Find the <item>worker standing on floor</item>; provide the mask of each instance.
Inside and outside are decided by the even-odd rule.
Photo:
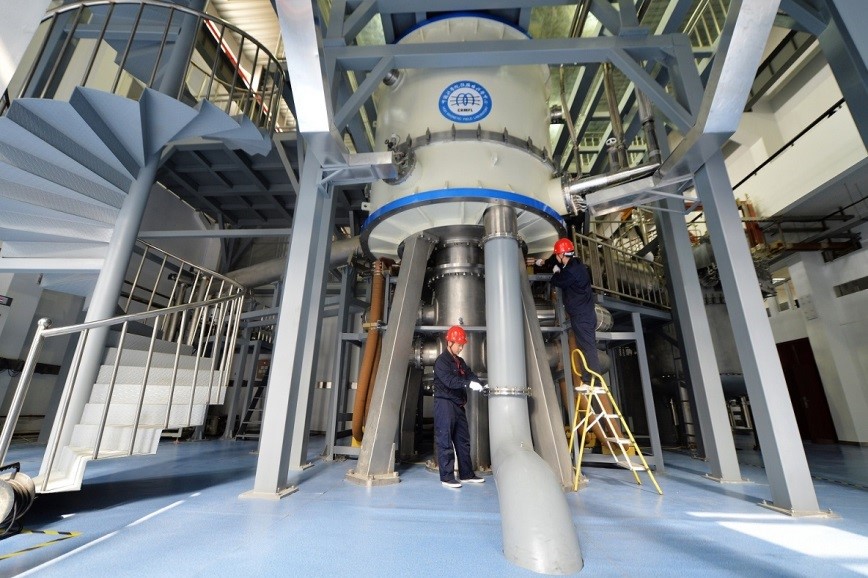
[[[484,388],[476,375],[459,355],[467,342],[466,332],[458,325],[449,328],[445,336],[446,350],[437,357],[434,367],[434,415],[435,443],[442,486],[450,488],[460,488],[463,483],[483,483],[484,479],[475,475],[471,462],[469,427],[464,407],[467,401],[467,388],[480,393]],[[456,453],[457,454],[459,478],[455,478],[454,470]]]
[[[561,289],[563,302],[578,346],[585,358],[589,368],[595,372],[600,373],[600,368],[596,345],[596,318],[594,298],[590,275],[587,266],[576,257],[573,242],[565,237],[557,240],[554,246],[554,262],[551,283]],[[590,376],[586,374],[581,377],[585,383],[590,383]],[[540,260],[535,260],[533,264],[541,266]]]

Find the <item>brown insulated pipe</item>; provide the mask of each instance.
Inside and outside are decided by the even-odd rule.
[[[378,325],[382,320],[384,305],[384,295],[385,279],[382,261],[378,260],[374,265],[372,279],[371,302],[368,320],[369,328],[362,361],[359,372],[357,389],[353,407],[352,430],[352,435],[355,442],[361,442],[363,435],[363,429],[366,417],[366,406],[369,395],[368,391],[372,380],[374,364],[379,346],[380,335]]]

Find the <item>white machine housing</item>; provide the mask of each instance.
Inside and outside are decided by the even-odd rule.
[[[397,83],[382,87],[376,95],[379,114],[376,136],[378,150],[386,150],[386,140],[401,144],[410,141],[415,163],[403,180],[393,185],[380,180],[371,187],[370,216],[363,227],[362,244],[367,252],[377,257],[396,257],[401,243],[410,235],[441,226],[481,224],[483,211],[492,204],[508,204],[517,209],[519,232],[530,254],[549,252],[555,239],[564,234],[565,225],[558,212],[550,206],[552,194],[559,195],[549,148],[548,67],[541,64],[482,68],[408,69],[399,71]],[[427,22],[404,37],[399,43],[490,41],[528,39],[525,33],[501,22],[483,17],[460,15]]]

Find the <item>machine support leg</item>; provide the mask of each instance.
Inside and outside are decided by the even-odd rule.
[[[346,479],[351,482],[363,485],[380,485],[399,481],[394,469],[394,445],[399,423],[399,416],[412,345],[412,341],[428,258],[432,251],[437,239],[424,234],[412,236],[405,240],[401,268],[388,320],[388,326],[383,339],[381,358],[375,381],[370,409],[366,420],[365,431],[356,468],[348,472]]]

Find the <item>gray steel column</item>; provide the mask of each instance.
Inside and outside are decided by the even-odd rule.
[[[400,460],[412,460],[416,458],[415,448],[417,415],[420,407],[420,399],[422,387],[423,368],[411,365],[408,371],[407,382],[402,401],[400,417],[399,452]]]
[[[319,160],[312,154],[308,154],[303,164],[287,264],[287,278],[299,281],[284,284],[270,370],[254,487],[241,497],[277,499],[298,489],[288,483],[293,428],[302,391],[307,391],[312,385],[304,368],[305,356],[311,356],[318,336],[318,317],[322,309],[324,294],[323,271],[326,266],[320,245],[330,237],[334,197],[321,187],[321,169]]]
[[[365,426],[357,467],[348,471],[346,479],[351,482],[364,485],[379,485],[399,482],[398,476],[394,471],[394,446],[399,423],[399,416],[412,346],[412,341],[427,263],[437,239],[425,234],[418,234],[405,239],[398,280],[388,317],[388,325],[383,339],[381,357],[373,388],[372,399]]]
[[[170,52],[158,86],[154,87],[159,92],[180,100],[182,90],[185,80],[185,74],[189,65],[198,29],[199,18],[195,15],[187,13],[179,13],[180,27],[180,32],[174,42]],[[176,0],[174,3],[186,6],[196,11],[203,12],[208,0]]]
[[[242,388],[244,381],[244,372],[248,357],[251,333],[250,327],[243,329],[242,337],[238,346],[238,362],[235,368],[233,382],[233,389],[232,394],[229,399],[227,410],[227,420],[222,437],[224,440],[233,439],[234,435],[234,424],[236,416],[238,413],[238,405]]]
[[[326,433],[326,440],[323,455],[330,460],[334,457],[334,447],[336,442],[337,424],[342,421],[338,419],[338,412],[345,413],[346,409],[347,390],[345,369],[348,365],[348,355],[345,349],[346,343],[343,337],[344,333],[348,332],[351,319],[350,312],[350,304],[354,297],[354,287],[356,276],[355,269],[351,264],[343,269],[337,317],[337,338],[334,351],[335,351],[334,365],[332,371],[332,386],[329,396],[328,423]]]
[[[710,469],[709,476],[722,482],[742,482],[742,478],[728,416],[706,310],[688,232],[683,219],[684,201],[667,197],[657,203],[662,210],[656,212],[656,227],[664,248],[666,272],[669,279],[674,316],[685,353],[685,370],[688,376],[700,426],[701,441]],[[701,99],[701,83],[695,71],[686,69],[675,75],[675,86],[681,100],[689,104],[691,109],[697,108]],[[655,126],[661,153],[664,158],[670,154],[667,136],[662,121]]]
[[[484,238],[488,373],[489,377],[489,416],[492,468],[496,481],[502,520],[503,549],[508,561],[539,573],[568,574],[582,570],[583,563],[570,510],[560,482],[544,460],[534,452],[529,422],[525,355],[524,328],[522,317],[522,279],[519,272],[522,256],[518,243],[515,211],[510,207],[499,205],[488,208],[484,214],[486,237]]]
[[[719,371],[714,351],[710,328],[687,229],[682,216],[683,202],[676,199],[667,199],[659,202],[664,211],[657,211],[657,229],[665,249],[667,273],[671,282],[671,287],[674,316],[683,342],[687,372],[695,402],[705,455],[709,464],[709,476],[722,482],[738,482],[742,480],[732,433],[727,413]]]
[[[532,392],[528,399],[530,423],[535,448],[559,479],[563,489],[572,488],[573,465],[570,458],[558,394],[554,383],[547,353],[541,330],[526,268],[522,259],[519,268],[524,330],[524,335],[528,384]]]
[[[84,321],[87,322],[111,318],[116,312],[130,257],[133,251],[140,225],[155,178],[160,158],[159,154],[151,157],[141,169],[133,182],[118,214],[106,253],[103,267],[99,273]],[[104,357],[109,328],[92,329],[82,351],[81,361],[63,424],[55,423],[55,428],[60,424],[58,447],[67,446],[71,438],[74,426],[80,422],[84,407],[87,403]],[[43,459],[43,469],[52,457],[48,451]]]
[[[648,425],[650,442],[652,452],[651,461],[655,467],[655,472],[660,473],[664,471],[664,465],[662,451],[651,383],[641,317],[637,311],[631,314],[635,336],[637,352],[637,359],[640,375],[647,421]]]
[[[292,375],[293,382],[298,384],[298,400],[290,409],[293,431],[290,444],[289,467],[296,470],[308,467],[307,454],[313,398],[313,390],[316,380],[316,368],[319,355],[321,320],[326,292],[335,215],[334,195],[330,184],[327,190],[320,190],[320,194],[328,201],[319,217],[312,222],[318,224],[311,236],[314,254],[312,264],[305,270],[312,288],[309,306],[303,309],[299,327],[305,324],[304,331],[305,338],[299,351],[301,358],[297,360],[294,368],[298,373]],[[297,270],[288,267],[286,279],[292,279],[291,275]],[[297,212],[293,223],[299,216]],[[273,349],[279,354],[281,350]]]
[[[766,471],[768,476],[774,507],[795,515],[816,514],[819,508],[780,362],[763,302],[751,257],[728,177],[722,153],[718,151],[695,175],[695,183],[707,217],[707,223],[733,328],[737,350],[744,374]]]
[[[868,58],[868,36],[864,33],[868,25],[868,14],[865,3],[852,0],[825,0],[830,17],[827,27],[818,37],[820,47],[831,68],[848,105],[849,110],[861,135],[864,145],[868,148],[868,109],[865,105],[868,100],[868,68],[865,63]]]

